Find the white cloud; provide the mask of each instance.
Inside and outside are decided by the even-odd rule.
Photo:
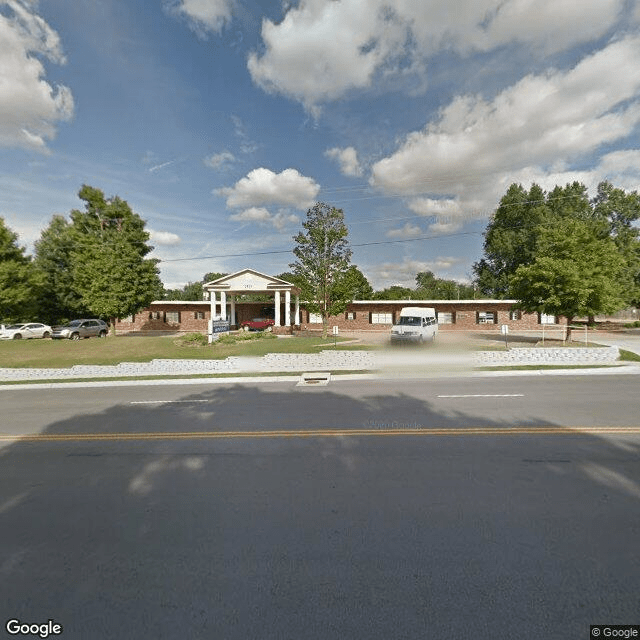
[[[573,46],[603,36],[619,17],[625,0],[584,0],[577,12],[574,0],[457,0],[454,8],[449,0],[395,0],[392,4],[385,0],[301,0],[298,6],[290,8],[279,25],[265,18],[262,25],[263,54],[251,53],[248,59],[248,67],[254,82],[267,91],[281,93],[301,102],[309,112],[317,116],[322,103],[336,99],[355,89],[366,89],[382,77],[421,76],[423,87],[428,58],[445,49],[464,55],[479,51],[488,51],[510,43],[523,43],[548,53],[568,49]]]
[[[373,166],[370,183],[384,191],[408,196],[426,193],[436,197],[413,199],[409,205],[411,209],[423,215],[436,215],[440,223],[455,226],[456,219],[475,210],[480,218],[494,207],[497,199],[519,174],[548,175],[565,172],[561,168],[594,152],[604,144],[618,143],[630,135],[640,122],[640,66],[636,62],[640,57],[640,37],[634,36],[611,44],[583,60],[573,69],[565,72],[551,71],[543,75],[529,75],[488,102],[477,96],[459,96],[440,112],[438,121],[430,123],[424,130],[409,134],[396,152]],[[629,155],[613,157],[627,162]]]
[[[272,215],[265,207],[251,207],[239,213],[232,214],[229,219],[234,221],[249,222],[254,222],[265,225],[270,225],[279,230],[281,230],[287,226],[299,222],[299,217],[284,210]]]
[[[225,168],[229,165],[236,161],[236,159],[234,155],[228,151],[224,151],[219,153],[209,156],[204,159],[204,164],[209,167],[215,169],[221,169]]]
[[[149,229],[150,238],[151,242],[155,245],[166,246],[174,246],[180,244],[182,241],[179,235],[170,232],[164,231],[157,231]]]
[[[232,21],[233,4],[232,0],[170,0],[164,4],[172,14],[185,16],[194,32],[201,37],[205,37],[207,32],[220,33],[225,26]]]
[[[258,144],[251,140],[246,127],[241,118],[234,114],[230,118],[234,127],[234,132],[240,141],[240,149],[243,154],[252,154],[259,148]]]
[[[233,186],[217,189],[215,193],[227,198],[227,206],[232,208],[249,207],[260,207],[266,205],[290,206],[301,210],[306,209],[313,205],[320,187],[313,179],[302,176],[296,169],[287,169],[278,174],[266,168],[259,168],[252,171]]]
[[[253,207],[232,215],[228,218],[233,221],[252,222],[267,222],[271,217],[270,211],[263,207]]]
[[[416,287],[415,278],[418,272],[431,271],[438,277],[452,278],[449,274],[451,269],[465,264],[464,258],[450,257],[437,257],[434,261],[423,261],[406,258],[400,263],[387,262],[373,266],[367,273],[371,274],[370,281],[373,287],[377,289],[397,285],[408,287]]]
[[[362,175],[362,168],[359,163],[357,156],[357,152],[354,147],[338,148],[336,147],[325,151],[325,156],[338,161],[341,171],[344,175],[354,177]]]
[[[59,64],[65,63],[58,34],[40,17],[31,10],[29,3],[9,0],[3,4],[10,9],[8,16],[0,13],[0,101],[0,146],[28,148],[47,152],[47,141],[56,137],[56,123],[71,120],[74,110],[74,103],[71,91],[68,87],[60,85],[54,87],[45,80],[45,70],[37,55]]]
[[[402,228],[389,230],[386,234],[387,237],[400,239],[417,237],[424,233],[423,229],[416,225],[411,225],[410,223],[406,223]]]

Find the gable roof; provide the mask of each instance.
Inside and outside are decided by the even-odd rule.
[[[244,269],[242,270],[222,277],[204,284],[202,289],[211,290],[246,292],[285,290],[297,290],[297,288],[291,283],[276,277],[265,274],[252,269]]]

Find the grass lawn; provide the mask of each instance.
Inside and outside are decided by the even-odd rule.
[[[319,337],[299,337],[282,339],[251,334],[251,339],[244,339],[234,344],[190,345],[181,339],[173,337],[143,337],[111,336],[104,339],[94,338],[76,341],[62,340],[0,340],[0,367],[23,368],[64,368],[76,365],[116,365],[122,362],[146,362],[156,359],[222,359],[232,356],[262,356],[269,353],[318,353],[320,347],[333,348],[334,342],[333,336],[324,340]],[[338,346],[342,340],[337,338]]]

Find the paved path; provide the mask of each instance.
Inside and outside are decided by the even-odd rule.
[[[262,357],[232,357],[222,360],[185,359],[179,360],[169,360],[157,359],[147,363],[124,363],[114,366],[79,365],[61,369],[0,368],[0,381],[13,381],[121,377],[164,376],[262,373],[277,372],[334,371],[338,370],[367,371],[382,370],[394,368],[398,370],[406,366],[417,372],[430,369],[434,366],[444,366],[457,363],[471,367],[528,364],[613,364],[618,358],[618,347],[599,348],[515,348],[508,351],[485,351],[454,355],[446,351],[416,350],[382,351],[340,351],[326,350],[316,354],[268,354]]]

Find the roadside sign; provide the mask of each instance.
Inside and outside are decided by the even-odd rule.
[[[501,332],[505,337],[505,346],[507,350],[509,349],[508,344],[508,340],[509,326],[505,324],[504,324],[502,325],[501,326]]]
[[[332,329],[333,335],[337,336],[338,334],[339,336],[339,327],[337,326],[333,326]]]

